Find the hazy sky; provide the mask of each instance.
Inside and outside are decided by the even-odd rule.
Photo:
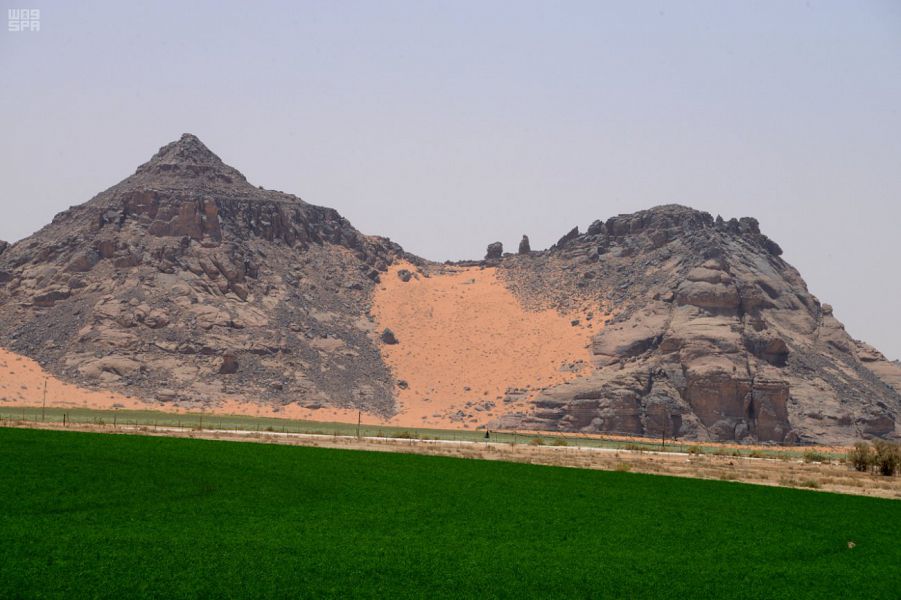
[[[190,131],[255,184],[298,194],[310,202],[336,208],[365,233],[387,235],[413,252],[432,259],[481,258],[489,241],[500,240],[511,250],[525,232],[536,249],[547,247],[573,226],[665,203],[684,203],[725,217],[755,215],[822,301],[830,303],[853,336],[870,341],[894,359],[901,354],[901,2],[527,2],[458,1],[257,3],[220,1],[172,3],[5,1],[3,8],[40,8],[41,32],[0,33],[0,74],[2,212],[0,239],[15,241],[33,232],[69,205],[81,203],[128,175],[162,145]]]

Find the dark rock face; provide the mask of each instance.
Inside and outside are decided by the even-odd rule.
[[[527,235],[523,235],[518,247],[518,254],[527,254],[531,251],[529,239]]]
[[[397,338],[392,330],[386,327],[383,331],[380,337],[381,341],[386,344],[391,345],[397,344],[399,343]]]
[[[715,220],[709,214],[678,206],[666,206],[594,222],[585,234],[569,233],[549,251],[532,254],[528,261],[514,255],[499,262],[498,273],[526,306],[571,311],[594,301],[613,317],[593,338],[594,371],[566,385],[548,388],[538,395],[532,414],[516,419],[507,418],[501,425],[566,431],[617,432],[720,440],[788,442],[796,441],[843,442],[862,436],[897,437],[901,415],[901,366],[847,335],[830,308],[811,295],[798,272],[780,258],[781,249],[760,232],[756,219]]]
[[[503,246],[501,242],[494,242],[488,245],[487,250],[485,257],[486,260],[492,260],[501,258],[503,254]]]
[[[574,227],[574,228],[558,240],[558,241],[554,248],[561,248],[565,246],[570,242],[576,239],[579,235],[579,231],[578,227]]]
[[[0,255],[2,255],[5,250],[9,247],[9,243],[4,241],[0,240]]]
[[[236,356],[232,354],[223,354],[222,361],[219,370],[219,374],[233,374],[237,372],[239,367],[239,364]]]
[[[161,150],[130,177],[87,202],[57,215],[51,224],[0,253],[0,344],[41,361],[53,374],[77,383],[156,398],[159,389],[177,388],[182,399],[201,403],[231,393],[278,404],[296,402],[360,408],[382,414],[392,414],[394,381],[378,352],[378,335],[368,317],[371,292],[382,271],[404,251],[386,239],[362,235],[334,210],[308,204],[298,197],[253,187],[239,171],[226,165],[194,136],[187,134]]]

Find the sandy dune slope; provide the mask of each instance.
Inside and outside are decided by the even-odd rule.
[[[456,426],[486,424],[504,413],[527,410],[530,396],[542,388],[564,382],[590,370],[590,337],[601,325],[601,321],[572,323],[581,315],[562,315],[553,310],[527,311],[497,277],[495,268],[464,268],[448,267],[427,276],[410,264],[397,264],[391,268],[375,291],[372,313],[380,330],[387,327],[395,334],[398,344],[382,344],[382,356],[401,384],[398,390],[399,414],[393,421],[413,425]],[[404,269],[412,273],[408,280],[399,276]]]

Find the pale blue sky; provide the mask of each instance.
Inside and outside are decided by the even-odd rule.
[[[574,225],[674,201],[725,216],[756,216],[822,301],[832,303],[852,335],[872,342],[893,358],[901,358],[901,240],[901,2],[416,2],[192,3],[62,2],[5,2],[4,8],[41,8],[40,33],[0,33],[0,108],[4,117],[0,147],[3,205],[0,238],[13,241],[31,233],[67,206],[80,203],[131,173],[160,146],[190,131],[256,184],[298,194],[310,202],[335,207],[364,232],[388,235],[411,251],[432,259],[481,257],[487,243],[499,239],[510,250],[526,232],[537,249],[548,246]]]

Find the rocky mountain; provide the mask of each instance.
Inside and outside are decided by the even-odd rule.
[[[380,419],[396,419],[410,408],[397,404],[402,389],[406,403],[435,400],[407,386],[406,375],[387,363],[417,370],[409,339],[386,332],[373,313],[428,320],[403,330],[431,336],[422,348],[436,378],[442,377],[442,360],[452,360],[455,331],[430,331],[440,322],[439,308],[415,303],[480,301],[482,306],[508,306],[504,294],[512,294],[523,311],[541,312],[545,329],[529,329],[530,343],[560,328],[548,311],[567,316],[589,342],[565,347],[585,357],[552,367],[567,371],[565,377],[545,377],[543,385],[497,380],[491,389],[509,389],[508,397],[480,397],[477,416],[451,405],[466,425],[588,432],[612,432],[742,441],[844,441],[863,436],[898,437],[901,408],[901,366],[848,335],[829,308],[811,295],[799,273],[782,259],[779,246],[762,234],[755,219],[726,220],[682,206],[665,206],[593,223],[584,233],[575,228],[550,249],[535,252],[525,235],[515,255],[492,243],[485,260],[441,266],[410,255],[386,238],[363,235],[334,210],[308,204],[298,197],[253,186],[189,133],[163,148],[131,176],[83,204],[64,211],[37,233],[12,245],[0,244],[0,346],[36,359],[55,376],[80,385],[183,406],[211,405],[233,398],[271,407],[297,406],[360,409]],[[375,293],[395,285],[423,286],[444,277],[443,286],[391,289],[380,297],[405,303],[402,311],[372,310]],[[493,330],[492,346],[503,350],[479,360],[515,360],[517,341]],[[477,326],[460,348],[480,352]],[[475,285],[479,273],[490,274],[483,290]],[[456,307],[454,318],[466,317],[466,307]]]
[[[901,364],[890,362],[875,349],[851,338],[828,306],[811,295],[799,273],[782,259],[780,246],[761,233],[755,218],[725,220],[683,206],[665,206],[594,222],[584,234],[573,228],[549,251],[509,256],[494,260],[507,285],[529,306],[566,310],[587,298],[598,299],[613,316],[592,339],[593,371],[575,381],[545,390],[535,398],[535,410],[528,414],[507,416],[502,423],[509,426],[583,431],[600,430],[724,440],[799,441],[844,441],[863,436],[897,436],[901,405]]]
[[[334,210],[311,205],[297,197],[252,186],[240,172],[226,165],[193,135],[167,145],[128,178],[81,205],[58,214],[49,225],[0,254],[0,344],[38,360],[54,374],[79,383],[166,400],[211,401],[225,397],[240,397],[275,403],[328,404],[362,408],[384,415],[393,412],[392,378],[381,360],[372,323],[366,317],[370,292],[382,271],[403,252],[387,239],[362,235]]]

